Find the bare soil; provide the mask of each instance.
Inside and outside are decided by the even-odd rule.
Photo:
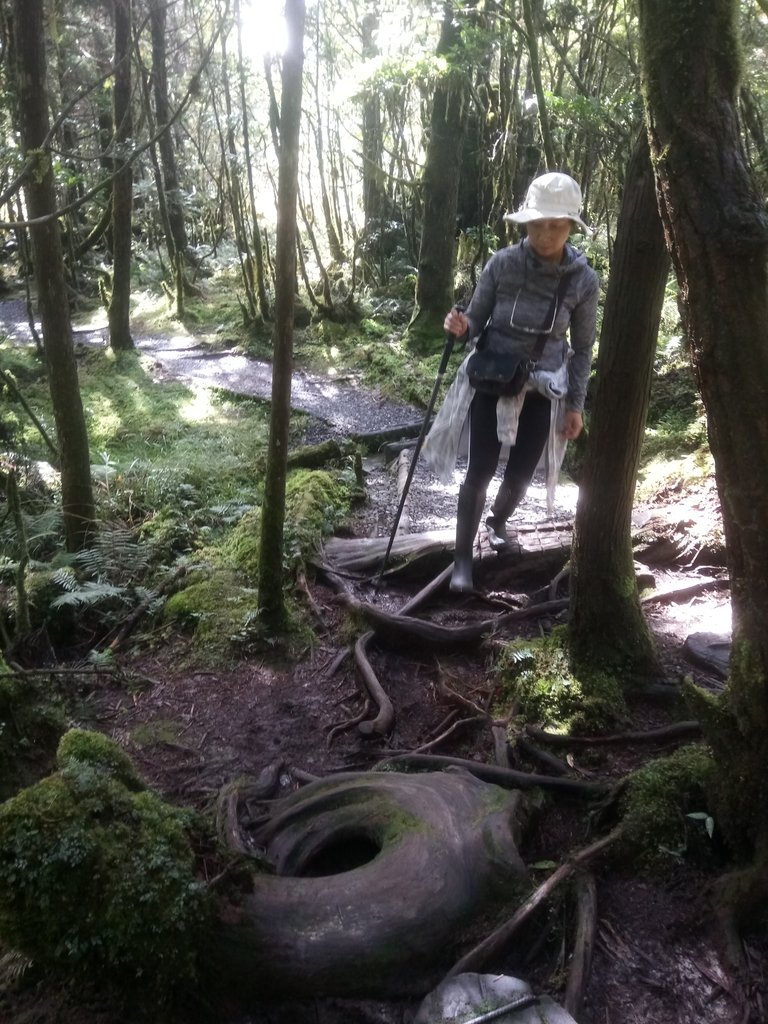
[[[370,647],[371,662],[395,709],[395,726],[388,736],[362,734],[356,723],[364,709],[363,689],[352,658],[339,659],[349,643],[346,612],[335,591],[319,576],[309,581],[307,599],[317,623],[317,641],[293,661],[253,654],[231,666],[199,666],[188,636],[135,637],[136,648],[120,657],[132,684],[104,674],[80,705],[78,724],[104,730],[124,745],[149,785],[176,802],[210,812],[221,785],[280,763],[280,792],[288,791],[310,776],[369,767],[390,753],[422,749],[493,763],[495,746],[487,724],[461,723],[472,716],[466,708],[439,695],[443,682],[467,701],[488,708],[495,688],[488,646],[462,653]],[[767,1024],[768,1006],[767,937],[745,937],[740,972],[724,957],[724,940],[707,896],[713,874],[680,855],[665,877],[643,877],[605,857],[591,865],[597,882],[599,921],[594,959],[579,1024]],[[653,567],[657,591],[674,590],[722,572],[722,567],[705,564],[711,553],[705,542],[718,518],[717,496],[712,486],[692,492],[672,491],[639,513],[660,518],[677,541],[674,558]],[[727,633],[731,621],[727,590],[712,587],[685,599],[649,603],[646,610],[671,684],[687,673],[712,690],[722,687],[721,672],[690,662],[684,646],[690,633]],[[573,937],[571,902],[558,892],[521,948],[506,949],[486,970],[526,978],[536,991],[563,998]],[[419,1002],[364,1002],[324,998],[302,1003],[285,1002],[248,1008],[218,1007],[212,1018],[227,1024],[409,1024]],[[135,1018],[98,998],[43,982],[0,991],[0,1021],[16,1024],[131,1024]],[[599,835],[586,803],[558,796],[546,799],[533,819],[523,851],[527,863],[560,862]],[[659,746],[627,743],[618,747],[573,749],[568,759],[574,778],[615,780],[660,752]],[[392,478],[370,463],[370,500],[350,526],[352,533],[386,535],[396,501]],[[410,512],[413,530],[452,522],[456,491],[435,489],[433,480],[417,475]],[[689,717],[678,700],[633,699],[628,730],[647,730]],[[494,611],[482,597],[455,598],[443,591],[423,613],[446,622],[486,617]],[[350,583],[359,598],[397,609],[421,586],[412,581],[376,590],[369,580]],[[554,614],[517,625],[514,635],[536,635],[562,620]],[[492,596],[510,602],[527,600],[542,589],[538,578],[525,590]],[[517,754],[511,765],[526,771],[544,770]],[[542,512],[535,493],[523,513],[534,518]],[[567,520],[573,505],[558,510]]]

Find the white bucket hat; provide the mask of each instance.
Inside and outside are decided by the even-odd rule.
[[[539,176],[532,181],[527,191],[525,199],[519,210],[505,215],[504,219],[517,223],[524,223],[545,219],[569,219],[579,226],[585,234],[592,234],[592,229],[587,226],[580,216],[582,197],[578,183],[569,175],[559,172],[549,172]]]

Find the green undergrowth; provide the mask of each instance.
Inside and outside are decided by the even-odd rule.
[[[589,734],[602,732],[628,721],[628,713],[619,679],[598,671],[589,676],[575,677],[570,666],[566,633],[558,628],[544,638],[528,640],[518,640],[505,645],[495,665],[498,716],[504,716],[513,705],[517,706],[517,719],[558,733]]]
[[[713,842],[716,822],[709,812],[708,795],[716,769],[711,754],[703,744],[693,744],[679,749],[669,756],[657,758],[630,775],[621,797],[622,832],[619,853],[629,859],[635,867],[653,874],[666,874],[674,864],[686,859],[701,864],[714,863],[715,849]]]
[[[65,734],[59,746],[55,772],[0,806],[0,937],[5,945],[31,958],[37,965],[65,967],[82,980],[112,982],[128,990],[139,984],[143,996],[152,1001],[195,979],[198,953],[208,920],[208,901],[202,884],[196,879],[192,837],[199,826],[193,813],[171,806],[146,789],[120,747],[99,734],[78,730]]]
[[[232,658],[256,648],[267,641],[257,616],[261,531],[261,509],[257,507],[247,512],[234,527],[200,554],[207,566],[192,575],[190,584],[168,600],[165,615],[193,633],[196,656],[208,659]],[[289,475],[286,486],[286,515],[284,531],[284,573],[289,581],[304,569],[323,541],[347,515],[358,494],[354,471],[350,467],[339,471],[297,469]],[[285,633],[292,647],[304,647],[310,642],[311,633],[302,620],[298,604],[289,600],[289,623]]]
[[[301,333],[301,341],[297,344],[296,357],[298,363],[320,372],[343,379],[351,372],[360,377],[367,386],[376,388],[392,399],[423,407],[427,405],[438,370],[444,346],[444,337],[441,331],[434,335],[421,354],[414,354],[407,345],[404,327],[395,327],[390,323],[363,316],[358,324],[342,324],[327,320],[316,322]],[[445,379],[450,382],[464,354],[457,352],[452,358]]]
[[[636,492],[639,498],[652,498],[670,482],[692,485],[712,475],[714,467],[708,444],[706,419],[687,354],[680,348],[679,339],[673,339],[678,343],[662,345],[654,369],[646,427],[641,454],[641,465]]]

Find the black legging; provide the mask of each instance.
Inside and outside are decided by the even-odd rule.
[[[547,440],[550,427],[551,401],[535,391],[528,391],[520,413],[516,441],[510,450],[504,478],[508,483],[527,486],[532,479]],[[470,407],[469,426],[469,456],[465,484],[480,490],[486,490],[494,475],[498,464],[501,445],[497,435],[496,396],[477,392],[474,396]]]

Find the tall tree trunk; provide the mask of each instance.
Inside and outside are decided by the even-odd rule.
[[[280,148],[276,245],[276,318],[273,369],[271,421],[262,515],[259,578],[259,612],[265,624],[277,629],[284,623],[285,611],[283,588],[283,540],[293,349],[294,304],[295,300],[298,175],[304,43],[305,0],[286,0],[285,11],[288,39],[282,65],[282,89],[280,115]]]
[[[47,95],[43,0],[14,0],[16,40],[17,81],[22,147],[25,156],[36,151],[37,165],[24,183],[29,219],[49,218],[30,227],[47,371],[61,460],[62,509],[67,550],[75,552],[88,544],[95,518],[90,471],[89,445],[75,362],[59,225],[53,214],[57,207],[50,154],[41,148],[49,130]]]
[[[571,573],[571,613],[569,632],[571,650],[576,667],[607,668],[621,673],[623,679],[657,677],[661,672],[648,626],[642,612],[635,578],[631,534],[631,514],[646,420],[654,356],[669,261],[657,203],[645,129],[631,156],[627,173],[603,319],[598,362],[597,386],[576,516]]]
[[[757,852],[763,859],[761,898],[768,903],[768,796],[766,769],[768,762],[768,489],[768,221],[762,197],[754,186],[744,152],[737,110],[739,78],[739,5],[732,0],[712,0],[704,5],[670,4],[662,0],[640,0],[639,6],[645,101],[662,215],[678,278],[695,375],[705,406],[721,504],[731,585],[733,632],[729,681],[723,706],[732,716],[733,730],[723,728],[721,713],[706,731],[720,765],[723,786],[718,819],[737,849],[746,855]]]
[[[268,322],[271,318],[271,313],[268,293],[262,234],[259,227],[254,182],[250,140],[249,116],[240,17],[240,0],[235,0],[234,11],[237,35],[239,92],[242,116],[242,128],[244,157],[247,174],[249,203],[252,229],[252,236],[255,277],[254,285],[258,298],[259,311],[263,320]]]
[[[376,84],[368,84],[363,92],[361,133],[362,143],[362,193],[364,228],[366,234],[382,229],[382,220],[388,216],[389,205],[384,184],[384,175],[382,167],[383,149],[383,140],[381,118],[381,98]],[[371,10],[364,13],[361,23],[362,56],[366,60],[372,60],[378,53],[376,38],[379,22],[378,12]]]
[[[230,208],[241,271],[241,277],[248,307],[244,311],[249,322],[256,322],[259,314],[254,277],[254,264],[245,219],[243,194],[239,173],[237,149],[234,128],[234,113],[227,69],[228,60],[226,35],[222,32],[221,41],[222,75],[221,84],[226,118],[222,125],[215,98],[214,99],[214,112],[222,149],[222,161],[229,198]]]
[[[127,159],[126,148],[130,146],[133,131],[131,109],[131,46],[132,0],[114,0],[115,32],[115,73],[113,89],[113,107],[115,164],[117,169],[112,192],[112,233],[113,253],[112,290],[108,310],[109,336],[111,349],[124,351],[133,349],[134,345],[130,330],[131,262],[132,234],[133,180],[132,166]]]
[[[454,301],[453,273],[454,269],[458,192],[462,149],[467,120],[468,88],[464,70],[459,68],[455,52],[462,46],[453,3],[445,3],[437,53],[444,56],[453,51],[450,70],[436,85],[433,101],[429,139],[423,177],[422,237],[419,255],[416,291],[416,311],[409,327],[412,338],[441,336],[441,326],[446,312]]]
[[[537,112],[546,161],[547,169],[552,170],[556,169],[556,160],[549,119],[548,109],[542,79],[538,43],[538,39],[531,0],[522,0],[522,6],[527,38],[527,45],[530,58],[530,70],[537,101]]]
[[[183,204],[181,200],[178,171],[172,131],[168,129],[159,137],[158,144],[166,207],[175,253],[183,257],[188,247]],[[168,124],[170,116],[166,62],[167,0],[150,0],[150,25],[152,44],[152,82],[156,124],[159,129]]]
[[[315,146],[315,156],[317,163],[317,183],[320,193],[328,247],[332,260],[340,265],[347,261],[343,247],[340,226],[335,217],[329,195],[324,153],[326,142],[320,98],[321,68],[321,55],[323,51],[323,42],[321,38],[321,20],[324,10],[323,5],[317,4],[315,12],[316,22],[314,91],[316,122],[314,134]]]

